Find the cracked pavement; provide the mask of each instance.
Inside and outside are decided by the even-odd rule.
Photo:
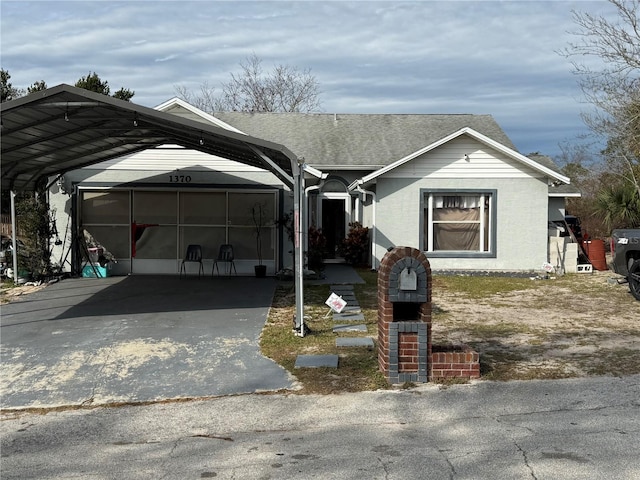
[[[454,480],[461,479],[615,479],[640,478],[637,456],[640,439],[640,376],[618,377],[597,377],[552,381],[480,382],[446,387],[428,384],[409,390],[385,391],[335,395],[256,394],[220,397],[206,400],[108,408],[102,407],[38,413],[4,411],[0,424],[3,480],[16,479],[196,479],[200,478],[245,479],[396,479],[421,478]]]

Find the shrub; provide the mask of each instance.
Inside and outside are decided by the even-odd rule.
[[[367,254],[369,246],[369,227],[364,227],[358,222],[353,222],[349,224],[349,232],[347,238],[342,241],[341,248],[341,253],[347,263],[354,265],[362,265],[367,263]]]
[[[321,270],[323,265],[323,259],[327,243],[326,238],[321,229],[316,228],[315,226],[310,226],[308,233],[308,250],[307,254],[308,262],[308,267],[313,270]]]

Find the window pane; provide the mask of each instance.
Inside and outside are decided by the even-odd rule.
[[[85,229],[104,250],[112,255],[117,259],[128,259],[130,254],[130,231],[128,226],[93,226],[86,226]]]
[[[488,193],[475,193],[471,194],[466,193],[425,193],[423,204],[424,239],[423,246],[426,251],[482,251],[486,252],[490,251],[489,238],[489,215],[492,196]]]
[[[112,191],[110,192],[82,192],[82,224],[118,224],[129,225],[129,192],[125,191]]]
[[[480,248],[480,224],[445,223],[434,224],[433,228],[434,232],[434,250],[465,250],[478,251]]]
[[[145,223],[168,224],[175,224],[177,217],[177,201],[175,192],[134,192],[134,201],[133,220],[139,224]]]
[[[275,219],[275,195],[272,193],[246,193],[242,194],[236,193],[229,193],[229,225],[240,226],[254,226],[254,211],[257,219],[262,211],[262,222],[263,226],[273,225]]]
[[[229,228],[229,243],[233,245],[236,258],[241,259],[258,259],[257,244],[255,230],[250,228]],[[273,241],[275,237],[275,230],[273,227],[263,228],[261,235],[261,239],[262,247],[261,251],[263,260],[275,260],[275,253]]]
[[[175,259],[180,257],[177,254],[177,247],[176,226],[154,226],[145,228],[136,242],[136,258],[143,259]]]
[[[201,227],[189,226],[180,228],[180,251],[183,256],[189,244],[197,244],[201,245],[203,252],[203,258],[208,259],[214,259],[218,256],[219,246],[226,243],[226,229],[223,227]]]
[[[180,223],[198,225],[217,225],[222,226],[226,225],[226,194],[223,192],[188,192],[184,193],[180,193]]]

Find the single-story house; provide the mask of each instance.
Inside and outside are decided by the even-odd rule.
[[[212,116],[175,97],[155,109],[280,144],[305,161],[306,225],[321,228],[327,239],[327,260],[338,261],[340,241],[348,234],[350,223],[357,221],[370,229],[370,265],[375,269],[389,247],[401,245],[423,249],[435,270],[486,271],[535,271],[550,260],[549,221],[564,219],[564,198],[578,194],[551,159],[540,155],[522,156],[491,115],[263,113],[219,112]],[[220,244],[232,244],[235,251],[235,265],[239,273],[250,274],[259,258],[271,275],[291,263],[291,241],[281,221],[293,211],[292,191],[274,172],[171,144],[141,151],[65,173],[51,186],[50,201],[61,237],[77,235],[79,231],[113,257],[112,274],[177,274],[187,244],[201,244],[206,268],[211,272]],[[64,243],[55,249],[53,257],[67,270]],[[261,213],[260,229],[261,249],[256,244],[256,211]],[[69,230],[76,223],[78,232]]]

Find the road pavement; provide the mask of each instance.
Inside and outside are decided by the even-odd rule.
[[[465,385],[442,386],[427,384],[414,389],[334,395],[258,394],[227,396],[199,401],[163,402],[150,405],[88,408],[41,413],[5,411],[0,422],[2,480],[55,479],[285,479],[527,479],[640,479],[640,376],[498,383],[481,381]]]

